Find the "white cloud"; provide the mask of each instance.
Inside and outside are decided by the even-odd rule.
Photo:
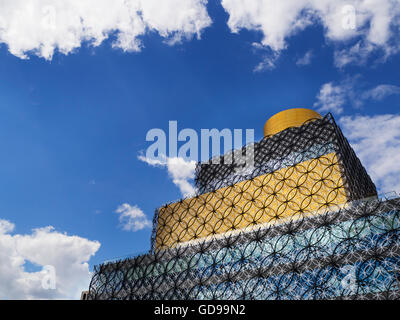
[[[400,115],[388,114],[384,115],[343,117],[339,120],[345,136],[349,139],[352,146],[373,180],[377,185],[380,192],[383,193],[394,191],[400,194]]]
[[[81,291],[89,289],[90,275],[88,262],[91,256],[95,254],[100,247],[100,243],[76,236],[72,236],[55,231],[51,226],[35,229],[29,234],[11,234],[15,227],[11,222],[0,219],[0,299],[79,299]],[[55,271],[55,289],[46,289],[45,278],[49,275],[43,268],[50,265]],[[38,267],[39,271],[28,272],[23,265],[27,262]]]
[[[357,108],[362,107],[367,100],[380,101],[390,95],[400,94],[400,87],[394,85],[382,84],[370,89],[366,89],[361,85],[357,83],[358,76],[351,77],[337,83],[332,82],[326,83],[322,85],[314,103],[314,107],[318,109],[319,112],[335,112],[337,115],[342,113],[346,105],[351,105]]]
[[[80,47],[84,41],[90,42],[92,46],[98,46],[105,39],[112,35],[116,36],[113,46],[128,51],[138,51],[143,47],[139,37],[150,31],[155,31],[165,38],[167,43],[172,44],[194,36],[200,37],[202,30],[211,24],[206,8],[207,0],[160,0],[60,0],[56,1],[44,0],[27,1],[23,0],[1,0],[0,5],[0,42],[6,44],[12,54],[25,59],[31,52],[46,59],[51,59],[56,49],[63,53],[67,54]]]
[[[232,32],[236,33],[242,29],[255,30],[263,34],[260,44],[271,49],[277,53],[287,48],[287,39],[311,25],[319,24],[323,26],[326,39],[335,45],[336,50],[335,57],[337,66],[342,67],[347,64],[365,62],[372,52],[376,50],[382,50],[385,58],[399,51],[399,41],[398,29],[400,25],[400,0],[282,0],[278,1],[272,0],[222,0],[222,5],[229,15],[228,24]],[[356,24],[354,29],[352,20]]]
[[[185,159],[178,157],[164,157],[163,161],[147,158],[139,154],[138,159],[152,166],[164,167],[167,168],[169,176],[172,178],[173,183],[177,186],[184,197],[190,196],[196,193],[196,190],[190,180],[194,180],[196,161],[185,161]]]
[[[195,169],[196,161],[185,161],[184,159],[177,157],[167,158],[167,165],[168,171],[173,180],[173,183],[178,186],[183,196],[189,196],[195,194],[195,187],[188,181],[194,179],[195,173]]]
[[[367,91],[363,94],[363,98],[366,99],[370,98],[374,100],[380,101],[384,99],[386,97],[390,95],[393,95],[400,94],[400,87],[394,85],[382,84],[384,85],[379,85],[376,87]]]
[[[334,62],[336,67],[341,68],[345,67],[345,66],[350,64],[359,65],[365,65],[371,53],[376,47],[369,43],[361,42],[363,41],[358,41],[357,43],[349,47],[345,46],[342,49],[338,48],[334,53]]]
[[[1,220],[0,218],[0,234],[3,234],[11,232],[15,229],[15,225],[12,223],[6,220]]]
[[[317,96],[317,100],[314,104],[314,107],[318,108],[318,112],[327,112],[331,111],[335,112],[339,114],[343,112],[344,106],[347,103],[349,95],[352,91],[352,87],[349,83],[345,83],[337,85],[336,86],[333,82],[329,82],[322,85],[322,86]]]
[[[313,53],[312,50],[309,50],[301,57],[297,59],[296,64],[299,66],[303,66],[308,65],[310,64],[313,57]]]
[[[289,36],[304,28],[311,23],[307,14],[300,15],[300,11],[304,8],[304,1],[287,1],[249,0],[222,0],[222,5],[229,15],[228,24],[232,32],[237,33],[242,29],[257,30],[263,33],[262,45],[270,47],[273,51],[280,51],[286,47],[286,43],[285,39]]]
[[[123,230],[127,231],[131,231],[135,232],[152,226],[151,222],[146,216],[142,210],[136,206],[132,206],[126,203],[124,203],[118,207],[116,211],[119,215],[119,220],[122,226]]]
[[[275,69],[277,60],[279,59],[279,53],[275,52],[271,52],[268,54],[264,54],[263,60],[254,68],[254,72],[261,72],[263,71]],[[259,49],[260,47],[255,44],[254,43],[254,47]]]

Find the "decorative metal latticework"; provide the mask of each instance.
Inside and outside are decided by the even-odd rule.
[[[240,150],[248,159],[254,151],[254,167],[238,173],[239,163],[226,164],[200,163],[196,169],[196,183],[199,193],[193,197],[163,206],[156,211],[150,253],[136,257],[103,264],[95,268],[88,295],[89,299],[320,299],[394,299],[400,297],[400,199],[380,201],[376,196],[376,188],[330,114],[323,118],[310,121],[297,128],[290,128],[254,144],[254,148]]]
[[[250,232],[241,232],[209,241],[204,240],[190,246],[180,246],[129,259],[96,266],[90,288],[89,295],[91,299],[345,299],[397,299],[400,295],[400,199],[382,202],[378,200],[361,202],[342,209],[313,217],[303,218],[282,225],[257,228]]]
[[[217,190],[224,187],[268,173],[303,162],[309,159],[315,159],[334,151],[342,164],[347,185],[352,200],[359,199],[376,194],[376,188],[335,121],[329,112],[325,117],[308,121],[299,127],[291,127],[274,135],[265,137],[248,150],[247,146],[232,152],[236,154],[244,155],[247,159],[246,163],[250,163],[247,158],[254,157],[254,169],[237,175],[238,170],[243,164],[234,160],[242,157],[227,157],[232,163],[224,164],[226,156],[220,157],[215,165],[212,158],[208,163],[198,163],[196,167],[195,185],[200,194]]]

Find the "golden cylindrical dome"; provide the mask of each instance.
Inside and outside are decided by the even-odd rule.
[[[310,109],[304,108],[294,108],[285,110],[278,113],[269,118],[265,124],[263,132],[264,133],[264,137],[268,136],[273,135],[290,127],[299,127],[305,122],[309,120],[322,118],[320,114]]]

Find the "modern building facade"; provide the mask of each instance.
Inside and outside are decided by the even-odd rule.
[[[263,140],[235,151],[252,160],[253,166],[242,168],[243,163],[234,160],[227,163],[225,155],[216,160],[197,164],[195,181],[198,192],[195,196],[168,204],[156,210],[151,241],[151,248],[148,254],[103,264],[95,267],[87,298],[92,299],[339,299],[360,299],[398,298],[400,294],[400,199],[378,200],[375,186],[331,115],[321,116],[310,109],[289,109],[276,114],[265,123]]]

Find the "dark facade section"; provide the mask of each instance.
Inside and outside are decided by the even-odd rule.
[[[353,150],[348,141],[344,136],[340,128],[336,124],[332,116],[330,114],[330,119],[335,129],[336,151],[339,155],[346,180],[350,200],[354,200],[376,196],[377,192],[375,185]]]

